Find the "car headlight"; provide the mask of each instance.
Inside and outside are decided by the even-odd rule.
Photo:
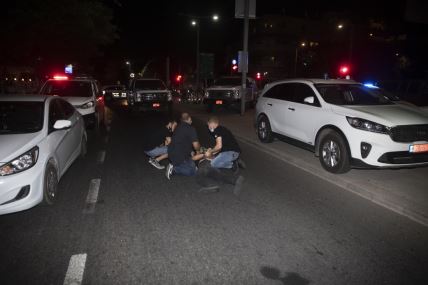
[[[240,98],[240,94],[239,90],[234,90],[233,95],[235,98]]]
[[[104,95],[107,93],[105,92],[107,91],[103,90],[102,93]]]
[[[39,152],[39,148],[36,146],[27,152],[23,154],[9,162],[0,167],[0,176],[5,176],[15,174],[26,170],[30,168],[36,164],[38,158]]]
[[[209,92],[207,91],[205,91],[204,96],[205,98],[209,98]]]
[[[89,102],[88,102],[80,106],[80,108],[85,109],[91,108],[94,107],[94,103],[95,102],[91,101]]]
[[[167,94],[167,99],[168,101],[172,101],[172,94],[173,93],[169,92]]]
[[[389,134],[389,132],[390,128],[380,124],[371,121],[358,118],[348,117],[346,117],[349,124],[353,127],[362,130],[378,133],[385,134]]]

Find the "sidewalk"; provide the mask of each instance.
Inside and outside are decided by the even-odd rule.
[[[354,169],[347,173],[338,175],[328,173],[321,166],[317,157],[311,152],[277,140],[270,144],[262,144],[258,139],[253,125],[254,121],[254,110],[250,110],[243,116],[227,111],[219,111],[214,114],[220,118],[222,124],[229,128],[240,141],[256,147],[257,149],[284,161],[358,195],[426,226],[428,226],[428,167],[422,168],[390,170],[360,170]],[[176,109],[190,112],[193,117],[205,121],[211,115],[206,112],[204,106],[200,105],[178,105]]]

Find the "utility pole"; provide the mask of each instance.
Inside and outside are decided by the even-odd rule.
[[[166,58],[166,84],[169,89],[171,85],[170,78],[170,58],[168,55]]]
[[[243,45],[243,55],[242,57],[244,61],[242,71],[241,93],[241,115],[242,117],[245,113],[246,95],[247,91],[246,84],[248,68],[248,44],[249,22],[249,18],[250,0],[244,0],[244,24]]]
[[[196,49],[196,89],[197,95],[199,91],[200,71],[200,25],[201,21],[199,20],[196,25],[197,38]]]

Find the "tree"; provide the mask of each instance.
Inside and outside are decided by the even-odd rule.
[[[17,0],[16,2],[7,4],[8,14],[3,16],[1,25],[3,28],[1,37],[0,58],[3,64],[26,64],[31,65],[38,60],[49,62],[77,62],[87,60],[99,52],[99,47],[113,42],[117,38],[116,27],[112,24],[113,12],[99,0]]]

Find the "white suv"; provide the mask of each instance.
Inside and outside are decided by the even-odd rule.
[[[326,170],[333,173],[345,173],[352,167],[400,167],[407,166],[428,165],[428,115],[418,108],[392,102],[380,93],[354,81],[346,80],[298,79],[275,82],[267,85],[263,91],[256,106],[256,126],[259,139],[266,143],[271,142],[276,135],[288,138],[313,150]]]

